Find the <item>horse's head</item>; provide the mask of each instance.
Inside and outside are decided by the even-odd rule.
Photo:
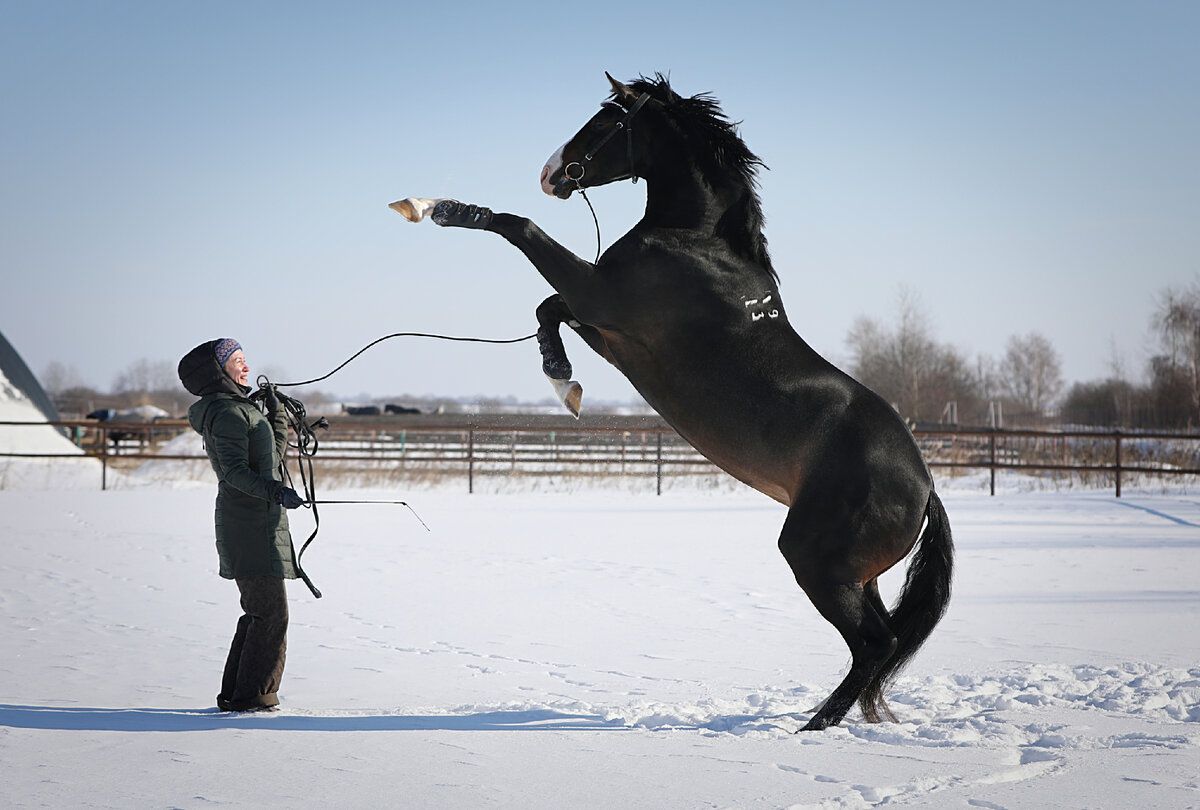
[[[613,89],[612,99],[603,103],[602,108],[566,143],[557,149],[540,172],[542,189],[547,194],[567,199],[574,190],[592,187],[631,178],[637,179],[638,150],[633,135],[635,123],[646,115],[642,108],[659,102],[606,74]]]

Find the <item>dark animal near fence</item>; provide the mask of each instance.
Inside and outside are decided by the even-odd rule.
[[[133,408],[121,409],[98,409],[87,414],[86,418],[106,422],[129,424],[150,424],[162,419],[169,419],[169,414],[160,408],[153,406],[138,406]],[[122,441],[140,437],[144,439],[146,434],[140,431],[129,431],[109,430],[107,433],[109,441],[114,445],[119,445]]]

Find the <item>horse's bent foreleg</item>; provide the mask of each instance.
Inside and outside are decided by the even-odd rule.
[[[543,370],[561,401],[575,417],[579,418],[583,388],[578,382],[571,380],[572,368],[559,333],[559,327],[564,322],[575,323],[568,307],[559,295],[555,294],[543,301],[535,311],[538,322],[537,338],[543,361]]]
[[[571,321],[573,317],[560,295],[554,294],[543,301],[535,310],[538,323],[537,338],[543,361],[543,372],[553,380],[568,380],[572,373],[572,366],[566,355],[565,348],[558,329],[562,323]]]

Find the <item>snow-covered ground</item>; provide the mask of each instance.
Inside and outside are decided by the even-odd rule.
[[[991,499],[970,481],[947,486],[943,494],[959,546],[955,594],[947,617],[890,696],[897,724],[867,725],[853,712],[843,726],[820,734],[792,734],[836,683],[848,657],[841,641],[798,590],[774,545],[784,510],[756,493],[678,489],[661,496],[610,491],[465,495],[454,482],[439,490],[336,493],[353,498],[407,498],[431,531],[398,506],[327,506],[305,565],[326,596],[316,601],[298,581],[290,586],[293,615],[281,713],[244,716],[218,713],[212,704],[237,612],[236,586],[215,576],[211,482],[161,482],[150,465],[112,490],[47,488],[44,480],[0,492],[0,807],[281,807],[742,808],[911,806],[1001,808],[1200,807],[1200,496],[1188,493],[1012,492]],[[312,516],[293,513],[294,535],[307,537]]]

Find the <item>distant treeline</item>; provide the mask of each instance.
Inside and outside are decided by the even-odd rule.
[[[957,347],[937,342],[913,292],[901,291],[895,324],[887,325],[863,316],[855,322],[846,337],[851,356],[847,371],[881,395],[911,422],[1018,427],[1048,427],[1066,425],[1166,429],[1200,429],[1200,282],[1199,278],[1187,287],[1161,290],[1149,327],[1157,342],[1139,381],[1131,380],[1119,361],[1113,360],[1109,378],[1065,385],[1058,352],[1044,335],[1037,332],[1009,337],[1003,357],[978,356],[972,361]],[[108,393],[83,385],[74,370],[52,362],[40,380],[63,416],[80,416],[103,408],[120,409],[152,404],[180,417],[194,400],[177,382],[174,364],[142,359],[120,374]],[[514,397],[473,398],[360,395],[350,402],[315,390],[299,389],[293,392],[312,412],[338,413],[345,405],[383,409],[393,402],[425,413],[499,409],[511,412],[521,405]],[[555,402],[549,398],[528,405],[542,407]]]

